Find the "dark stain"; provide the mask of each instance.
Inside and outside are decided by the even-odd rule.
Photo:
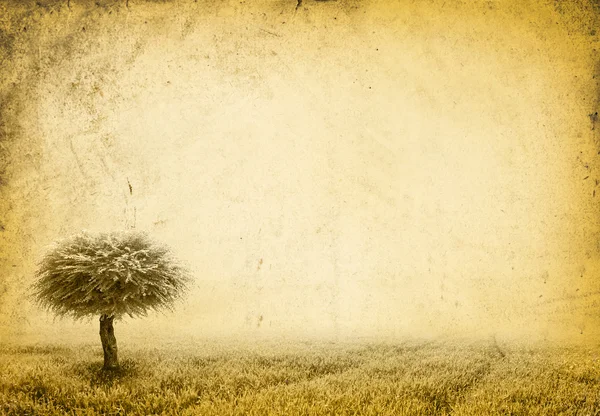
[[[138,39],[137,41],[136,39],[132,52],[131,50],[131,55],[127,58],[126,62],[130,65],[134,63],[137,59],[143,52],[145,47],[146,41],[142,39]]]
[[[65,6],[69,7],[69,3],[59,0],[39,0],[34,4],[40,9],[42,9],[45,14],[53,14],[55,11],[58,12]]]
[[[595,125],[598,120],[598,112],[597,110],[600,105],[600,59],[597,59],[593,72],[592,79],[594,83],[595,105],[595,109],[589,114],[590,120],[592,124],[592,130],[595,130]],[[597,54],[597,52],[594,48],[594,53]]]
[[[595,130],[595,126],[597,121],[598,121],[598,112],[593,112],[595,113],[591,113],[588,115],[591,121],[591,125],[592,125],[591,129],[592,131]]]
[[[130,195],[132,195],[132,186],[128,179],[127,180],[127,181],[129,189]]]
[[[258,263],[257,270],[258,271],[259,271],[263,263],[263,259],[261,258]]]
[[[20,124],[21,114],[25,109],[23,96],[26,92],[26,87],[36,75],[35,67],[28,71],[18,68],[28,75],[22,77],[18,84],[14,83],[2,82],[0,77],[0,192],[8,182],[7,167],[11,165],[13,157],[11,150],[12,144],[20,138],[22,128]],[[17,36],[25,36],[17,29],[22,27],[25,32],[33,19],[30,15],[28,9],[15,9],[7,16],[10,23],[6,25],[0,25],[0,68],[5,68],[9,73],[15,54],[19,53],[15,47]],[[6,196],[0,193],[0,202],[4,202],[8,200]],[[15,27],[14,31],[10,31],[11,27]]]
[[[2,30],[5,28],[0,27],[0,65],[4,64],[4,61],[8,59],[13,55],[14,45],[16,38],[15,34],[7,31],[9,30]]]
[[[598,27],[600,14],[600,3],[596,0],[555,0],[553,3],[555,10],[560,14],[562,18],[560,22],[570,34],[576,33],[586,35],[595,33],[595,28]]]

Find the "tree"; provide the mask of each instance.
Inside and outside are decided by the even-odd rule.
[[[104,353],[104,369],[118,369],[117,345],[114,333],[113,321],[127,315],[131,317],[145,316],[149,310],[172,309],[175,302],[187,289],[190,282],[190,275],[173,257],[168,248],[153,241],[145,233],[130,231],[130,232],[93,234],[85,232],[55,244],[42,260],[36,273],[36,280],[33,286],[34,296],[40,305],[58,316],[67,316],[78,319],[100,316],[100,336]]]

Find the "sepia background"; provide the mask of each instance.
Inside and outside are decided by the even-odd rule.
[[[159,336],[205,337],[380,338],[456,336],[579,342],[597,342],[600,335],[600,211],[600,125],[597,114],[600,105],[599,8],[593,1],[312,1],[54,1],[20,2],[0,0],[0,337],[4,341],[97,338],[97,323],[56,321],[32,304],[28,292],[37,263],[52,242],[81,231],[145,230],[169,245],[195,276],[194,287],[174,312],[116,324],[120,341]]]

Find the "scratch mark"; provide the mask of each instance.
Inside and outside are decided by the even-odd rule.
[[[300,6],[301,8],[302,2],[304,0],[297,0],[297,4],[295,8],[295,11],[297,11]]]
[[[75,159],[77,165],[81,173],[84,178],[89,179],[83,168],[83,166],[75,150],[73,143],[72,137],[69,138],[69,143],[70,149]]]
[[[600,296],[600,291],[595,291],[576,295],[565,295],[559,298],[549,299],[545,301],[539,303],[540,305],[545,304],[553,304],[570,301],[583,300],[590,298],[596,297]]]
[[[276,37],[281,37],[281,35],[277,34],[277,33],[266,30],[267,29],[260,28],[260,30],[266,33]],[[302,0],[299,0],[299,4],[300,4]],[[297,10],[297,7],[296,8]]]
[[[110,170],[108,166],[104,157],[105,156],[99,155],[99,159],[106,174],[107,173],[114,181],[115,179],[115,178],[113,174]]]

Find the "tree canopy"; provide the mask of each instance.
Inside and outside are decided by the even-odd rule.
[[[94,234],[83,232],[75,236],[56,243],[41,261],[36,274],[37,279],[33,286],[35,299],[44,307],[59,316],[68,316],[78,319],[90,316],[104,315],[118,317],[125,315],[133,317],[146,315],[149,310],[170,309],[174,303],[188,287],[191,281],[189,274],[185,268],[176,261],[168,248],[153,241],[146,233],[134,231]]]

